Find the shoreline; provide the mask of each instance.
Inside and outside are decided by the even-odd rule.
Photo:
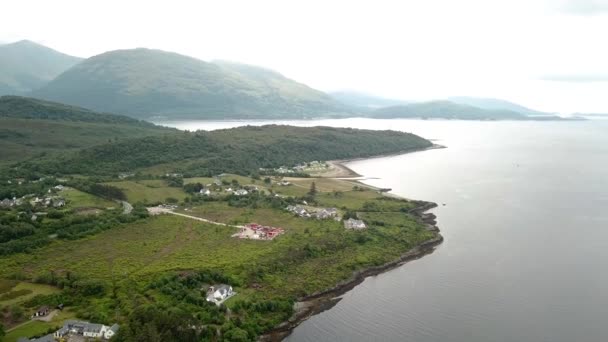
[[[379,266],[375,266],[355,272],[350,278],[339,283],[333,287],[301,298],[294,304],[294,314],[286,321],[277,326],[265,334],[259,337],[259,341],[264,341],[275,342],[282,341],[292,333],[294,329],[309,318],[330,309],[342,299],[338,297],[344,294],[363,282],[366,278],[378,275],[401,266],[411,261],[419,259],[435,251],[437,246],[441,244],[444,239],[436,225],[434,214],[425,213],[431,209],[437,207],[437,203],[419,201],[420,206],[411,210],[410,213],[418,219],[430,230],[435,232],[435,237],[416,246],[404,253],[398,258]]]
[[[294,305],[294,312],[290,318],[258,338],[259,341],[279,342],[290,335],[296,327],[311,317],[334,307],[341,299],[339,297],[363,282],[366,278],[378,275],[401,266],[411,261],[419,259],[426,255],[431,254],[444,240],[437,225],[435,215],[426,211],[438,207],[437,203],[415,200],[418,206],[410,210],[409,214],[416,218],[428,230],[434,232],[435,236],[431,239],[421,243],[407,251],[396,259],[379,266],[374,266],[354,272],[351,277],[338,283],[333,287],[299,298]],[[349,177],[339,176],[327,177],[322,175],[318,177],[331,178],[350,178],[363,177],[342,164],[344,163],[359,160],[385,157],[442,148],[447,147],[434,144],[424,149],[378,156],[370,158],[361,158],[346,160],[327,161],[333,166],[349,174]],[[361,183],[371,188],[377,187]],[[401,198],[401,196],[385,194]],[[359,183],[357,179],[350,179]]]
[[[365,157],[348,159],[336,160],[327,161],[326,163],[330,164],[334,169],[326,172],[314,175],[314,176],[322,178],[340,178],[347,179],[352,178],[365,177],[355,172],[355,171],[344,165],[346,163],[357,161],[388,157],[431,150],[447,148],[448,147],[441,145],[437,144],[433,144],[430,146],[422,149],[418,149],[408,150],[392,153],[378,155],[371,157]]]

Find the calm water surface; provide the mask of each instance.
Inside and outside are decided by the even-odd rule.
[[[608,341],[608,169],[608,120],[581,122],[479,122],[350,119],[344,120],[294,121],[280,122],[305,126],[321,125],[409,131],[435,141],[449,148],[404,155],[353,162],[348,165],[362,175],[379,178],[367,181],[373,185],[392,188],[394,193],[407,197],[434,201],[441,204],[435,211],[445,242],[433,254],[378,276],[369,278],[346,294],[334,308],[311,318],[296,329],[287,340],[291,342],[310,341],[454,341],[459,342],[488,341]],[[184,122],[171,125],[184,129],[213,129],[271,122]]]

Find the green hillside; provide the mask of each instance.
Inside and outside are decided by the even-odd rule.
[[[134,117],[145,118],[153,117],[214,119],[231,118],[297,118],[326,116],[344,111],[342,105],[325,94],[288,79],[277,73],[259,68],[222,62],[216,64],[165,51],[144,49],[109,51],[90,58],[70,69],[33,94],[38,97],[76,105],[100,111],[123,113]]]
[[[0,95],[13,94],[24,94],[40,87],[63,72],[81,61],[81,58],[70,56],[27,40],[23,40],[12,44],[0,45]]]
[[[304,128],[300,127],[270,125],[259,127],[249,126],[215,131],[190,133],[184,132],[126,140],[92,147],[78,152],[65,154],[62,158],[45,158],[21,164],[23,170],[34,169],[49,173],[70,173],[111,175],[124,171],[131,171],[159,165],[168,165],[167,172],[172,171],[199,176],[212,175],[224,172],[248,174],[260,168],[294,165],[304,161],[342,159],[363,157],[421,149],[431,146],[430,142],[413,134],[391,131],[379,131],[323,127]]]
[[[0,163],[5,164],[27,159],[42,153],[70,151],[122,139],[146,136],[166,132],[173,132],[174,130],[153,125],[149,123],[118,115],[97,113],[81,108],[29,98],[13,96],[2,96],[0,100]]]

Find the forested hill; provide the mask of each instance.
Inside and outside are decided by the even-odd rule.
[[[95,112],[84,108],[62,104],[60,103],[19,96],[2,96],[0,99],[0,117],[5,118],[33,119],[63,121],[82,122],[113,123],[140,125],[151,127],[155,126],[147,122],[120,115],[101,113]]]
[[[327,116],[344,111],[345,106],[323,93],[289,79],[277,73],[265,69],[231,63],[210,63],[194,58],[170,52],[140,48],[136,49],[111,51],[89,58],[63,73],[40,89],[34,92],[33,96],[80,106],[99,111],[120,113],[139,118],[146,118],[158,116],[170,119],[183,118],[209,119],[244,118],[299,118]]]
[[[61,153],[128,138],[140,137],[177,131],[176,130],[158,126],[124,116],[98,113],[81,108],[29,98],[13,96],[0,97],[0,165],[28,159],[44,153]]]
[[[132,171],[157,165],[168,165],[172,171],[193,175],[210,175],[226,172],[242,174],[249,174],[263,167],[277,167],[283,165],[294,165],[304,161],[341,159],[367,157],[383,154],[423,149],[432,146],[431,142],[413,134],[391,131],[376,131],[345,128],[313,127],[308,128],[300,127],[270,125],[259,127],[251,126],[207,132],[169,134],[129,140],[97,146],[65,155],[61,159],[51,158],[35,160],[20,164],[18,169],[25,170],[34,169],[44,173],[69,173],[113,175],[119,172]]]

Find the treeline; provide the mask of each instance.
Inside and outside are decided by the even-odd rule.
[[[249,174],[263,168],[274,168],[283,165],[295,165],[307,160],[325,160],[357,158],[422,149],[431,146],[431,142],[412,134],[393,131],[378,131],[343,128],[317,127],[310,128],[270,125],[259,127],[251,126],[207,132],[190,133],[186,132],[126,140],[85,149],[78,152],[66,154],[59,158],[43,158],[22,163],[17,166],[17,170],[36,170],[48,173],[76,173],[92,175],[109,175],[151,166],[170,163],[175,172],[192,175],[208,176],[224,172],[243,174]]]

